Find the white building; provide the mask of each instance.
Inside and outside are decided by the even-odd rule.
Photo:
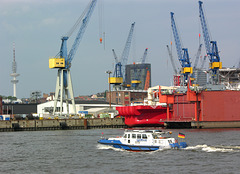
[[[111,105],[112,107],[111,111],[109,108],[109,104],[106,104],[106,102],[99,102],[93,103],[96,101],[81,101],[80,104],[75,104],[76,108],[76,113],[77,111],[78,116],[93,115],[91,116],[95,118],[99,117],[100,114],[106,113],[110,114],[112,118],[117,115],[118,115],[118,111],[116,111],[116,106],[118,105]],[[53,112],[54,102],[55,101],[48,101],[50,102],[42,103],[37,105],[37,113],[39,117],[47,117],[51,116]],[[67,108],[66,103],[63,103],[63,108],[62,115],[67,115]],[[74,112],[73,107],[70,103],[69,108],[69,114],[72,115],[73,115]],[[57,109],[56,115],[60,115],[60,102],[58,102],[56,111]]]

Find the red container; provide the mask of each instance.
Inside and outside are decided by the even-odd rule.
[[[240,91],[231,91],[227,90],[225,91],[206,91],[202,92],[201,107],[201,111],[200,116],[203,122],[204,121],[240,121]]]

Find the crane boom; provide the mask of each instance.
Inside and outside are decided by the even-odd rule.
[[[209,32],[207,26],[206,20],[204,14],[202,6],[203,2],[201,1],[199,1],[199,15],[201,23],[203,35],[204,37],[205,49],[206,47],[207,54],[210,54],[211,50],[210,41],[210,37]]]
[[[143,67],[144,63],[145,63],[148,51],[148,48],[146,48],[143,55],[141,62],[140,69],[137,74],[136,77],[136,79],[140,79],[140,77]]]
[[[174,37],[175,41],[176,48],[178,56],[178,58],[180,62],[181,66],[183,66],[182,63],[182,56],[183,58],[182,51],[182,47],[181,42],[177,29],[174,18],[174,14],[175,13],[171,12],[171,24]]]
[[[177,70],[173,59],[173,56],[168,45],[166,45],[167,47],[168,52],[172,65],[173,69],[175,74],[177,74]]]
[[[207,56],[205,55],[203,59],[201,64],[200,69],[203,69],[206,61]]]
[[[72,59],[74,58],[76,52],[82,38],[85,31],[90,18],[92,14],[97,1],[98,0],[92,0],[92,1],[88,7],[87,8],[88,10],[85,17],[82,21],[82,24],[77,34],[77,37],[76,37],[71,49],[68,55],[66,67],[67,68],[71,66]]]
[[[131,24],[131,27],[129,33],[124,49],[122,53],[120,63],[121,61],[122,69],[122,75],[125,76],[125,67],[127,63],[130,49],[131,45],[132,38],[135,24],[135,22]],[[124,77],[123,77],[123,79],[126,79]],[[126,80],[124,80],[122,80],[124,81]]]
[[[146,48],[143,55],[141,63],[143,63],[141,64],[145,63],[147,55],[148,49],[149,48]]]
[[[92,0],[85,10],[81,16],[82,18],[85,14],[85,17],[83,18],[81,26],[78,32],[74,42],[70,51],[68,55],[67,52],[67,41],[69,37],[70,36],[63,36],[62,39],[62,44],[60,50],[60,56],[61,58],[65,58],[65,69],[69,69],[71,67],[71,63],[74,57],[81,40],[86,29],[89,19],[90,18],[96,4],[97,0]],[[63,82],[65,87],[67,87],[67,73],[65,70],[63,73]]]
[[[114,49],[112,49],[113,55],[114,55],[115,63],[118,63],[119,62],[116,54]]]
[[[203,44],[200,44],[197,52],[196,58],[194,64],[193,69],[196,69],[199,59],[201,53],[202,45]]]

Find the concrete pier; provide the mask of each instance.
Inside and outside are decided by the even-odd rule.
[[[16,120],[4,121],[0,121],[0,132],[9,131],[31,131],[50,130],[61,130],[86,129],[107,128],[127,128],[127,127],[124,122],[124,118],[98,118],[96,119],[57,119],[37,120]]]

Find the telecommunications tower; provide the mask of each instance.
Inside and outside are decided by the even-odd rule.
[[[15,59],[15,43],[13,43],[13,55],[12,70],[12,74],[9,75],[13,77],[14,78],[10,81],[13,83],[13,96],[16,97],[16,85],[18,82],[19,81],[15,78],[21,74],[17,74],[16,71],[17,73],[17,65]]]

